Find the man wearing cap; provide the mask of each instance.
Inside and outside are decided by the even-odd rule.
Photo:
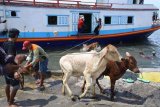
[[[40,88],[44,87],[43,83],[44,81],[47,70],[48,62],[48,56],[47,54],[42,47],[38,46],[37,44],[33,44],[29,41],[25,41],[23,42],[23,46],[22,50],[29,50],[29,54],[27,58],[27,62],[25,67],[28,68],[33,67],[37,64],[39,64],[39,73],[38,73],[40,77],[38,82],[37,80],[37,84],[38,83]]]

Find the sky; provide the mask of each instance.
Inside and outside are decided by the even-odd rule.
[[[148,4],[153,4],[160,9],[160,0],[145,0],[145,2],[143,3]]]
[[[158,9],[159,7],[159,18],[160,16],[160,0],[145,0],[145,2],[143,3],[148,4],[154,4]]]

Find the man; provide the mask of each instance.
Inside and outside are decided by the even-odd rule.
[[[5,51],[7,55],[11,55],[16,56],[17,52],[17,48],[15,42],[16,42],[20,32],[19,31],[19,30],[12,28],[14,29],[10,29],[8,34],[8,38],[9,37],[7,41],[3,43],[3,48]]]
[[[4,29],[0,31],[0,35],[6,35],[8,31],[7,29]],[[8,22],[6,21],[8,20],[4,20],[2,21],[0,16],[0,24]]]
[[[7,41],[3,43],[3,48],[5,52],[7,55],[8,56],[12,56],[9,58],[12,58],[12,61],[10,61],[7,63],[13,64],[18,66],[15,62],[14,64],[14,59],[17,53],[17,51],[15,43],[16,42],[20,32],[19,31],[19,30],[12,28],[14,29],[10,29],[8,34],[8,38],[9,37]],[[9,104],[10,105],[14,104],[14,98],[19,88],[20,81],[14,78],[14,74],[16,71],[14,72],[6,72],[5,75],[6,86],[5,90],[7,98],[7,100]],[[11,88],[11,87],[13,87],[12,91]]]
[[[40,77],[38,81],[37,80],[37,84],[39,84],[39,87],[40,89],[44,87],[43,83],[44,83],[45,76],[47,71],[48,61],[48,56],[44,50],[44,49],[39,46],[35,44],[33,44],[29,41],[24,41],[22,50],[27,50],[25,49],[29,50],[29,54],[27,58],[28,59],[25,67],[28,69],[31,67],[34,67],[38,62],[39,66],[39,73],[38,73]]]
[[[99,35],[99,32],[102,26],[101,18],[100,17],[97,21],[97,18],[95,18],[97,25],[95,29],[94,28],[94,33],[95,35]]]
[[[78,21],[78,34],[83,33],[84,27],[83,29],[84,25],[84,16],[82,15],[80,15],[80,17]]]
[[[17,91],[19,88],[19,81],[14,78],[15,75],[14,75],[17,71],[20,66],[15,64],[14,63],[14,57],[10,56],[12,55],[7,55],[3,49],[3,48],[0,47],[0,60],[1,58],[0,63],[0,71],[5,77],[6,84],[7,84],[5,89],[6,93],[7,99],[9,106],[16,105],[14,102],[14,98],[16,95]],[[10,86],[12,86],[12,90],[10,90]]]

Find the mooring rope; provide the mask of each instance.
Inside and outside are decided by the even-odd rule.
[[[85,41],[70,48],[60,53],[56,53],[59,54],[56,56],[62,55],[66,52],[67,52],[85,43],[94,39],[95,38],[97,37],[95,36],[93,37],[92,38]],[[47,53],[48,56],[53,56],[53,54],[51,53],[49,54]],[[92,54],[94,53],[89,52],[91,53],[88,53],[88,54]],[[42,56],[44,55],[40,55],[38,56]],[[87,53],[85,53],[86,55]],[[55,56],[55,55],[54,54],[54,56]]]
[[[89,41],[91,41],[91,40],[96,38],[96,36],[95,36],[90,39],[83,42],[72,47],[60,53],[60,54],[64,54],[65,52],[69,52],[68,51],[73,49]]]

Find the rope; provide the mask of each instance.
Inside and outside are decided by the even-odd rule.
[[[85,43],[94,39],[95,38],[97,37],[95,36],[90,39],[83,42],[72,47],[58,54],[57,56],[62,55],[66,52],[67,52]],[[46,54],[49,56],[53,56],[53,54]],[[88,54],[94,54],[92,53],[87,53]],[[44,55],[40,55],[38,56],[42,56]],[[54,54],[54,56],[55,56],[55,55]],[[86,53],[85,53],[85,54],[86,54]]]
[[[60,54],[64,54],[64,53],[77,47],[93,39],[97,37],[95,36],[93,37],[92,38],[81,43],[76,45],[75,46],[68,49],[60,53]]]

